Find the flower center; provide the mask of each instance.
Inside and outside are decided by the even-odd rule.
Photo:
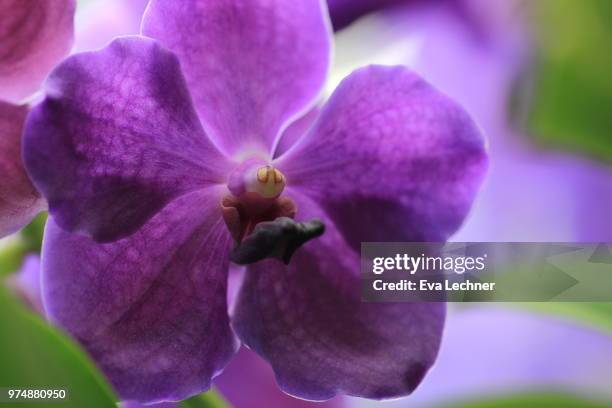
[[[290,198],[281,196],[286,184],[286,178],[279,170],[270,165],[264,164],[258,161],[252,160],[244,163],[235,170],[230,176],[228,184],[229,194],[223,198],[222,206],[224,220],[235,241],[239,243],[252,232],[256,225],[262,222],[275,220],[276,218],[283,217],[294,218],[296,211],[296,205]]]
[[[255,193],[259,196],[266,199],[273,199],[279,197],[285,188],[286,182],[285,176],[277,169],[272,166],[267,164],[263,164],[258,160],[253,159],[244,163],[234,170],[230,176],[228,184],[228,188],[234,196],[239,197],[246,193]]]
[[[231,256],[232,261],[241,264],[249,264],[268,257],[274,257],[288,262],[292,254],[305,242],[323,233],[324,227],[320,220],[301,223],[293,221],[297,211],[297,206],[291,198],[282,196],[286,183],[286,179],[282,172],[270,165],[253,160],[243,163],[231,174],[228,183],[229,192],[222,201],[223,218],[236,244]]]
[[[285,186],[285,176],[278,170],[271,166],[267,165],[258,169],[256,173],[256,177],[247,187],[247,191],[255,192],[266,198],[276,198],[281,194]]]

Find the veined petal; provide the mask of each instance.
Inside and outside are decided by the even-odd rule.
[[[73,24],[75,8],[75,0],[0,0],[0,99],[16,102],[32,94],[37,90],[47,74],[58,61],[69,52],[73,41]]]
[[[26,167],[36,186],[49,202],[50,211],[58,225],[69,231],[83,232],[99,241],[111,241],[131,234],[172,199],[178,196],[215,183],[223,183],[228,163],[207,138],[195,113],[176,57],[151,39],[133,37],[116,40],[102,50],[72,56],[55,69],[46,84],[47,98],[30,113],[24,135],[24,155]]]
[[[298,216],[308,219],[317,218],[324,220],[327,229],[324,235],[307,243],[297,251],[289,265],[270,259],[248,266],[245,277],[232,318],[232,325],[243,343],[268,360],[274,369],[279,386],[287,393],[310,400],[326,400],[339,393],[375,399],[391,398],[407,395],[415,389],[435,360],[440,345],[445,313],[445,303],[367,303],[361,301],[360,259],[358,253],[348,245],[323,210],[295,191],[290,191],[299,208]]]
[[[272,153],[275,142],[280,133],[290,122],[313,106],[324,84],[330,60],[331,31],[324,2],[319,0],[182,0],[152,0],[143,19],[142,33],[157,39],[178,55],[198,112],[209,133],[223,150],[231,155],[257,150]]]
[[[180,400],[208,389],[212,378],[222,369],[237,349],[237,343],[229,325],[226,302],[228,255],[232,240],[221,218],[221,188],[210,188],[185,195],[173,201],[132,236],[110,244],[100,244],[86,237],[66,232],[51,220],[47,227],[43,251],[43,302],[51,321],[66,329],[88,350],[124,400],[151,402]]]
[[[485,173],[487,164],[484,140],[474,123],[463,109],[405,67],[370,66],[356,71],[344,80],[324,108],[318,121],[304,138],[274,164],[286,176],[287,184],[307,194],[323,207],[353,248],[358,249],[361,241],[444,241],[460,226],[470,207]]]
[[[0,181],[0,238],[10,234],[27,224],[34,216],[45,208],[45,204],[28,177],[22,162],[21,153],[21,140],[23,126],[27,112],[27,107],[13,105],[0,101],[0,173],[2,177]]]

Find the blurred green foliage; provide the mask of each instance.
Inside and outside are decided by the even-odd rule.
[[[216,391],[212,390],[211,391],[197,395],[180,403],[182,408],[229,408],[230,406]]]
[[[0,286],[0,325],[1,329],[0,340],[0,386],[7,387],[29,389],[66,389],[68,396],[65,401],[44,403],[40,402],[11,403],[11,407],[25,407],[40,408],[46,406],[56,407],[95,408],[116,407],[116,399],[110,387],[81,349],[72,341],[60,332],[47,324],[37,316],[25,309],[18,300],[12,297],[4,287]]]
[[[604,330],[612,335],[612,302],[539,302],[535,303],[519,303],[518,305],[533,311],[547,313],[574,320],[600,330]]]
[[[441,406],[440,408],[530,408],[534,407],[541,408],[611,408],[612,404],[593,400],[568,394],[541,392],[543,393],[533,393],[507,396],[503,397],[493,397],[481,400],[470,402],[461,402]]]
[[[9,239],[0,249],[0,277],[4,276],[17,271],[21,266],[24,258],[27,254],[32,253],[39,254],[41,249],[43,233],[47,218],[47,212],[38,215],[29,225],[24,228],[17,234]]]
[[[535,70],[532,75],[530,110],[528,120],[529,132],[539,142],[547,146],[580,152],[612,163],[612,51],[612,0],[539,0],[527,2],[533,9],[533,25],[537,46],[535,58]]]
[[[18,238],[12,239],[12,238],[5,241],[0,249],[0,279],[5,276],[17,271],[21,267],[24,256],[28,253],[27,248],[23,240],[17,237]]]
[[[20,235],[22,239],[27,247],[29,252],[33,252],[40,253],[42,242],[44,230],[48,216],[46,212],[40,214],[25,227],[20,231]]]

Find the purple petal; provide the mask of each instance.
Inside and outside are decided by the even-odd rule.
[[[222,220],[219,204],[222,190],[219,186],[188,194],[173,201],[132,236],[110,244],[99,244],[86,237],[65,232],[50,220],[46,233],[43,251],[43,300],[50,320],[64,328],[82,343],[110,380],[123,399],[152,402],[180,400],[208,389],[212,378],[222,369],[238,348],[229,324],[226,299],[228,260],[231,238]]]
[[[21,137],[23,125],[27,112],[27,107],[13,105],[0,101],[0,173],[3,177],[0,181],[0,238],[10,234],[27,224],[33,217],[45,208],[45,204],[36,190],[32,185],[24,169],[21,157]]]
[[[287,191],[298,205],[300,218],[308,219],[319,218],[325,220],[326,232],[322,237],[309,242],[297,251],[288,266],[276,260],[264,260],[248,267],[232,318],[233,327],[243,342],[271,363],[281,390],[298,397],[313,400],[326,400],[339,393],[375,399],[389,398],[407,395],[415,389],[435,360],[441,339],[445,310],[445,303],[366,303],[361,301],[359,255],[344,240],[329,218],[314,204],[294,191]]]
[[[19,101],[35,92],[54,65],[69,52],[73,41],[73,23],[75,7],[75,0],[1,0],[0,5],[0,98],[11,101]]]
[[[152,0],[143,19],[143,34],[157,39],[178,55],[199,114],[216,143],[231,155],[254,149],[271,153],[278,135],[292,120],[313,106],[324,83],[330,59],[331,32],[323,2],[318,0],[252,0],[248,1],[228,0],[207,1],[203,0]]]
[[[50,212],[61,227],[70,231],[85,232],[100,241],[109,241],[123,237],[135,231],[174,197],[223,181],[227,170],[227,162],[208,140],[195,113],[176,58],[152,40],[133,37],[116,40],[101,51],[80,54],[70,57],[53,72],[46,86],[48,97],[29,114],[24,137],[24,154],[26,166],[35,184],[49,202]]]
[[[246,348],[242,348],[225,369],[221,375],[214,380],[214,385],[233,408],[253,408],[253,402],[257,400],[258,406],[265,407],[300,408],[339,408],[345,406],[343,399],[337,398],[323,403],[319,402],[315,403],[291,397],[279,390],[274,378],[274,373],[267,363],[254,353]]]
[[[342,82],[324,109],[317,125],[275,164],[286,175],[287,185],[299,189],[321,204],[352,246],[358,250],[361,241],[444,241],[460,226],[470,207],[486,171],[486,155],[483,139],[476,126],[463,109],[405,67],[370,66],[356,71]]]

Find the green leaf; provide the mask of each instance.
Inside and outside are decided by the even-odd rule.
[[[45,227],[48,216],[47,211],[40,214],[25,227],[19,232],[21,236],[28,248],[29,252],[33,252],[40,253],[42,245],[42,241]]]
[[[578,152],[606,161],[612,161],[612,82],[609,77],[612,70],[612,55],[609,51],[612,41],[612,0],[538,0],[529,3],[534,12],[533,23],[537,45],[534,69],[531,82],[531,100],[528,118],[528,132],[539,142],[547,146]]]
[[[19,270],[23,262],[24,257],[29,253],[40,253],[42,242],[43,233],[47,217],[47,212],[40,214],[18,233],[8,238],[3,240],[3,244],[0,248],[0,277],[10,274]]]
[[[230,406],[216,391],[210,390],[209,392],[203,393],[181,402],[181,407],[186,408],[229,408]]]
[[[116,408],[116,398],[102,376],[81,349],[72,341],[57,330],[51,327],[38,317],[28,311],[0,285],[0,387],[7,387],[25,389],[67,389],[68,398],[61,402],[40,402],[10,403],[11,407],[29,407],[33,408],[52,407],[61,408],[66,407],[83,408]]]
[[[19,270],[22,264],[24,256],[28,253],[28,246],[20,237],[16,236],[3,240],[3,244],[0,248],[0,280],[4,277]]]
[[[612,403],[593,400],[568,394],[563,394],[543,392],[541,393],[534,393],[504,396],[495,398],[490,398],[469,402],[462,402],[439,406],[439,408],[524,408],[528,407],[549,408],[608,408],[612,407]]]

